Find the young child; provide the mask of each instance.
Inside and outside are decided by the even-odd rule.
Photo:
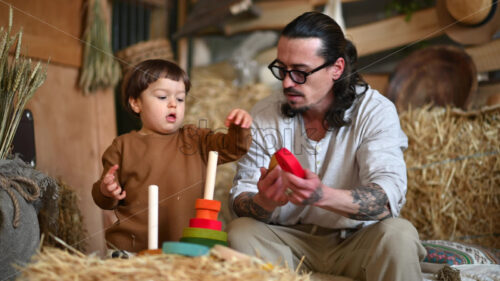
[[[114,210],[118,220],[106,232],[106,240],[121,250],[136,252],[147,249],[148,199],[148,186],[154,184],[159,186],[159,228],[158,241],[177,241],[181,238],[183,229],[188,226],[189,219],[195,216],[195,200],[202,197],[209,151],[215,150],[219,153],[218,164],[235,161],[248,151],[251,141],[250,126],[253,118],[243,109],[235,109],[230,112],[225,121],[225,125],[229,127],[228,133],[216,133],[211,130],[190,125],[182,126],[185,109],[185,99],[190,87],[190,82],[186,73],[176,64],[168,61],[156,59],[143,61],[130,70],[123,82],[122,97],[127,110],[139,117],[142,123],[141,129],[117,137],[103,155],[103,175],[93,186],[92,195],[95,202],[101,209]]]

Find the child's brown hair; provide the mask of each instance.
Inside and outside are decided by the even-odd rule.
[[[185,86],[186,94],[187,94],[191,86],[189,78],[186,72],[175,63],[170,61],[159,59],[152,59],[150,60],[146,60],[139,63],[130,70],[129,70],[124,79],[122,85],[122,103],[126,110],[133,115],[138,117],[139,115],[131,109],[129,102],[129,98],[138,99],[141,93],[151,84],[161,78],[165,78],[177,81],[182,80]]]

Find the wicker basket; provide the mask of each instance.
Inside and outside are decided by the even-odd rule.
[[[142,61],[149,59],[158,59],[173,60],[174,57],[172,51],[170,43],[167,39],[157,39],[146,41],[140,42],[130,46],[117,52],[116,55],[119,59],[123,72],[125,73],[133,66],[137,64]]]

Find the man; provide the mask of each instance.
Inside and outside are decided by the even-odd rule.
[[[356,48],[345,37],[337,23],[326,15],[316,12],[307,12],[289,23],[282,32],[278,44],[277,59],[268,65],[274,76],[282,82],[284,96],[272,96],[258,103],[251,112],[254,117],[253,140],[249,153],[240,160],[231,193],[231,206],[238,217],[228,225],[228,239],[231,247],[245,253],[258,256],[275,263],[283,262],[294,269],[304,257],[301,269],[349,277],[358,280],[422,280],[419,261],[425,257],[425,250],[420,243],[417,231],[409,222],[397,217],[405,201],[407,179],[403,151],[407,146],[407,139],[400,126],[396,109],[392,103],[367,85],[356,72],[353,66],[357,58]],[[274,152],[283,147],[288,148],[297,158],[305,170],[306,178],[300,178],[277,167],[269,171],[265,168]]]

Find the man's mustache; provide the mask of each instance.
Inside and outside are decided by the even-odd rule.
[[[284,94],[288,94],[295,95],[303,96],[305,95],[301,92],[293,88],[287,88],[283,89],[283,91]]]

